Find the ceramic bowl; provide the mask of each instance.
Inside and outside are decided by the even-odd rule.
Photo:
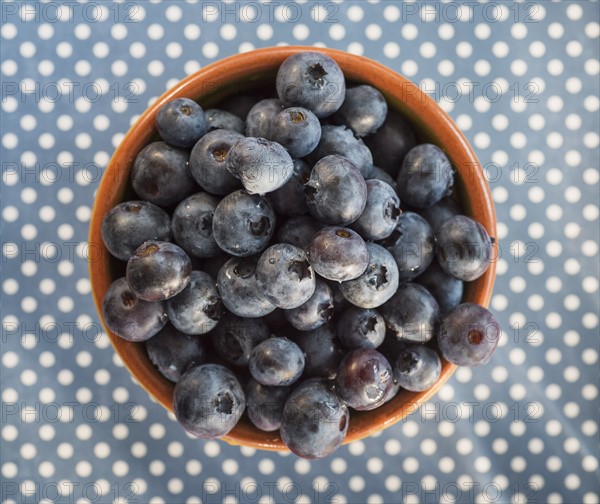
[[[110,256],[101,241],[101,225],[104,215],[118,203],[134,197],[129,181],[129,174],[136,156],[147,144],[156,139],[155,116],[162,105],[176,98],[185,97],[197,100],[205,109],[236,93],[266,86],[273,86],[278,67],[290,55],[307,50],[324,52],[340,65],[348,82],[372,85],[382,92],[390,107],[402,113],[412,126],[419,142],[434,143],[446,152],[456,171],[455,188],[464,212],[481,222],[491,236],[496,237],[496,219],[490,189],[478,159],[464,136],[448,115],[415,84],[383,65],[367,58],[336,50],[310,47],[287,46],[262,49],[229,57],[211,64],[186,78],[171,88],[149,106],[122,140],[106,169],[96,195],[92,216],[89,239],[90,248],[89,267],[94,299],[100,317],[103,296],[113,280],[125,274],[123,264]],[[346,443],[362,438],[386,428],[418,409],[421,404],[433,396],[455,371],[454,364],[444,361],[441,376],[432,389],[419,393],[402,391],[391,401],[373,411],[352,413]],[[161,376],[147,356],[144,344],[132,343],[118,337],[107,330],[112,344],[126,366],[137,381],[156,401],[172,412],[173,384]],[[232,444],[270,450],[287,450],[278,434],[260,431],[244,417],[224,439]],[[465,285],[463,300],[487,306],[490,300],[495,277],[495,261],[482,277]]]

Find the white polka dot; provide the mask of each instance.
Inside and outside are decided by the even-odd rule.
[[[583,14],[583,10],[581,6],[576,3],[572,3],[567,6],[566,13],[568,18],[573,21],[579,20],[582,16]]]
[[[545,52],[546,52],[546,48],[544,43],[540,41],[533,41],[529,46],[529,52],[532,57],[540,58],[540,57],[544,56]]]
[[[399,441],[395,439],[390,439],[385,442],[384,447],[385,452],[389,455],[394,456],[401,452],[401,445]]]
[[[585,27],[585,33],[588,38],[597,38],[600,34],[600,24],[596,22],[589,22]]]
[[[550,97],[549,97],[547,101],[547,108],[552,112],[557,112],[561,111],[564,105],[564,103],[561,97],[559,96],[554,95]]]
[[[74,31],[75,37],[80,40],[86,40],[90,37],[91,33],[91,29],[89,25],[87,24],[79,24],[75,27]]]
[[[292,32],[293,37],[297,40],[298,40],[302,41],[307,39],[310,34],[309,28],[304,24],[298,24],[293,27]]]
[[[558,132],[552,132],[547,135],[546,140],[548,146],[555,149],[560,148],[563,144],[563,136]]]
[[[419,469],[419,462],[417,458],[411,456],[404,459],[402,465],[403,468],[406,473],[412,474],[416,473]]]
[[[590,95],[584,99],[584,107],[587,111],[592,112],[596,112],[600,107],[600,100],[597,96]]]
[[[579,78],[575,77],[571,77],[566,80],[565,84],[565,88],[568,92],[572,94],[576,94],[580,92],[583,86],[582,82]]]
[[[466,41],[462,41],[456,45],[456,53],[458,57],[463,58],[468,58],[472,55],[473,49],[472,45]]]
[[[176,5],[171,5],[165,10],[165,15],[168,21],[172,22],[176,22],[180,20],[182,17],[183,13],[180,7]]]
[[[555,204],[550,204],[546,209],[546,215],[549,220],[553,221],[557,221],[561,219],[563,215],[563,211],[562,209],[559,205]]]
[[[595,472],[598,468],[598,460],[595,456],[591,455],[587,455],[583,457],[582,462],[582,468],[587,472]]]
[[[479,60],[475,62],[474,66],[474,70],[477,75],[482,76],[488,76],[491,70],[491,66],[490,63],[486,60]],[[454,70],[454,67],[452,67],[452,70]]]
[[[437,52],[435,44],[431,42],[425,42],[420,45],[419,51],[422,57],[427,58],[425,59],[433,58]]]
[[[338,41],[344,38],[345,37],[346,31],[343,25],[337,23],[330,26],[329,31],[329,37],[333,40]]]
[[[388,42],[384,45],[383,49],[383,53],[387,58],[392,59],[397,58],[400,54],[401,50],[399,45],[395,42]]]
[[[160,40],[164,35],[164,30],[163,28],[160,24],[154,23],[148,27],[147,32],[148,37],[152,40]]]
[[[275,470],[275,465],[273,461],[270,459],[266,458],[261,460],[258,464],[258,471],[262,474],[267,475],[272,474]]]
[[[547,66],[547,70],[549,74],[553,76],[557,76],[562,74],[564,69],[564,65],[561,60],[557,59],[552,59],[548,62]]]
[[[556,22],[554,22],[549,25],[547,29],[547,32],[550,37],[554,39],[558,39],[562,37],[564,33],[564,28],[560,23]]]
[[[409,23],[407,24],[403,24],[401,31],[401,34],[404,39],[409,41],[413,40],[417,38],[419,32],[417,27],[415,24]]]
[[[413,77],[417,74],[418,70],[418,66],[416,62],[412,60],[406,60],[402,63],[401,70],[402,72],[405,76],[409,77]]]
[[[356,5],[353,5],[348,8],[347,15],[348,19],[353,22],[358,22],[362,20],[364,16],[364,11],[360,6]]]
[[[357,42],[352,42],[347,46],[347,51],[352,54],[363,55],[364,53],[364,46],[361,44]]]
[[[598,207],[597,206],[592,204],[585,205],[582,212],[583,218],[589,221],[593,221],[598,219],[599,211]]]
[[[515,221],[520,221],[524,220],[527,214],[526,210],[524,206],[519,204],[518,204],[511,206],[510,213],[511,218]]]
[[[118,477],[122,477],[126,475],[129,471],[129,467],[127,463],[125,461],[119,460],[115,462],[114,462],[112,466],[112,471],[114,475]]]
[[[528,199],[533,203],[539,203],[543,201],[545,197],[545,193],[543,189],[542,188],[538,186],[534,186],[529,189],[528,194]],[[541,226],[541,224],[537,223],[533,223],[535,224]],[[543,236],[543,226],[541,231]]]
[[[479,23],[479,24],[475,26],[474,32],[476,37],[480,40],[486,40],[491,37],[489,36],[492,34],[492,30],[488,24],[486,23]]]
[[[571,41],[566,44],[566,51],[569,56],[574,58],[580,56],[583,50],[581,43],[575,40]]]
[[[205,454],[209,457],[215,457],[219,455],[221,450],[220,449],[220,445],[214,441],[210,441],[205,444],[204,449]]]
[[[435,454],[437,450],[437,446],[436,442],[432,439],[427,439],[423,440],[420,445],[421,452],[426,455],[431,455]]]
[[[597,291],[599,287],[599,283],[597,278],[589,276],[590,277],[585,277],[582,282],[582,287],[585,292],[589,293],[593,293]]]
[[[578,475],[574,474],[570,474],[565,477],[564,483],[566,488],[570,490],[577,490],[580,486],[581,485],[581,481]]]
[[[233,24],[227,23],[222,26],[220,30],[220,36],[225,40],[233,40],[237,35],[237,28]],[[266,40],[269,38],[263,38],[260,36],[268,36],[268,30],[267,32],[259,26],[259,29],[257,30],[257,34],[261,40]],[[269,26],[267,25],[260,25],[263,26]]]
[[[525,147],[527,143],[527,138],[523,133],[519,132],[516,132],[511,135],[510,140],[511,145],[516,149],[521,149]]]
[[[587,329],[595,329],[598,325],[598,316],[594,313],[590,312],[583,314],[582,321],[582,325]]]
[[[595,132],[588,132],[584,135],[583,140],[584,146],[590,149],[597,149],[600,143],[600,136]]]
[[[202,54],[207,58],[212,59],[217,57],[219,52],[219,48],[216,43],[212,42],[208,42],[203,45],[202,50]]]

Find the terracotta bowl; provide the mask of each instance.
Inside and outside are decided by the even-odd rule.
[[[307,50],[324,52],[338,62],[349,82],[373,85],[384,94],[391,108],[398,110],[410,121],[419,141],[434,143],[445,151],[457,172],[456,189],[464,212],[480,221],[492,237],[496,237],[496,217],[490,190],[482,169],[470,145],[449,116],[430,98],[414,84],[392,70],[372,60],[340,51],[310,47],[287,46],[267,48],[233,56],[211,64],[183,80],[166,92],[149,107],[125,136],[112,158],[103,176],[94,204],[89,238],[90,248],[89,268],[95,305],[101,318],[102,299],[111,282],[124,274],[123,264],[110,257],[101,240],[101,225],[104,215],[118,203],[134,197],[129,184],[129,173],[138,152],[157,137],[155,117],[161,105],[175,98],[184,97],[195,99],[204,107],[213,106],[226,97],[241,91],[272,85],[279,65],[290,55]],[[386,428],[413,412],[425,401],[432,397],[454,372],[455,365],[443,361],[442,373],[437,383],[429,390],[421,393],[401,392],[390,402],[373,411],[352,413],[346,443],[362,438]],[[107,331],[113,346],[131,373],[146,391],[168,410],[172,412],[172,396],[174,385],[161,376],[147,356],[144,345],[126,341]],[[269,450],[286,450],[278,433],[269,433],[258,430],[244,417],[225,439],[228,443]],[[495,262],[485,275],[465,286],[463,301],[475,302],[485,306],[489,303],[495,277]]]

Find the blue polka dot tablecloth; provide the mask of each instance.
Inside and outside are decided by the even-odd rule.
[[[267,2],[5,2],[1,3],[2,291],[2,359],[1,502],[261,503],[597,503],[599,499],[598,393],[599,89],[599,4],[595,2],[342,2]],[[498,215],[499,261],[496,285],[491,305],[503,328],[501,343],[489,366],[459,371],[422,410],[376,436],[344,446],[328,459],[317,461],[192,439],[130,377],[102,331],[91,299],[87,268],[87,236],[93,197],[103,170],[126,131],[152,100],[183,77],[222,57],[277,44],[304,44],[342,49],[378,60],[418,83],[452,116],[474,146],[489,178]]]

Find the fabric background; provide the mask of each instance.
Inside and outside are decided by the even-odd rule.
[[[277,1],[269,2],[176,2],[2,3],[1,51],[2,239],[2,502],[323,502],[350,503],[447,502],[598,503],[598,353],[599,7],[597,2],[439,3]],[[167,413],[133,382],[102,332],[92,301],[86,263],[86,241],[94,193],[104,167],[129,126],[154,98],[185,76],[224,56],[277,44],[313,44],[346,50],[378,60],[423,86],[460,125],[488,171],[496,205],[501,255],[491,307],[504,329],[501,344],[488,367],[460,370],[424,409],[374,437],[345,446],[325,461],[308,461],[291,456],[228,446],[225,442],[189,439]]]

